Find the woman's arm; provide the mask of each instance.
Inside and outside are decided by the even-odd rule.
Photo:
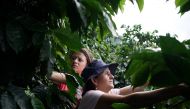
[[[160,102],[168,99],[173,97],[183,95],[185,93],[189,93],[190,91],[190,87],[185,85],[181,85],[181,84],[179,85],[170,87],[162,88],[150,91],[138,92],[125,96],[125,98],[121,101],[124,102],[134,107],[144,107]]]
[[[145,87],[149,86],[148,85],[148,82],[146,83],[142,86],[136,87],[135,88],[130,85],[131,86],[125,86],[127,87],[120,88],[120,95],[125,95],[130,94],[136,92],[144,91]]]
[[[56,72],[58,71],[53,71],[51,75],[48,77],[53,83],[57,84],[62,83],[66,83],[66,77],[64,73]]]
[[[171,87],[156,89],[156,90],[140,92],[136,92],[125,96],[119,95],[117,95],[103,94],[100,98],[97,104],[97,107],[106,107],[104,108],[111,106],[111,104],[116,103],[126,103],[134,107],[140,108],[141,107],[146,107],[151,105],[173,97],[181,95],[185,93],[185,91],[190,92],[190,89],[188,85],[188,87],[183,85],[178,85],[176,86]]]

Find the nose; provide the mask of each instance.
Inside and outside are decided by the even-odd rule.
[[[111,73],[110,78],[113,79],[114,79],[114,77]]]
[[[114,79],[114,77],[112,73],[110,71],[109,74],[110,79]]]
[[[73,63],[74,63],[78,62],[78,59],[76,58],[74,58],[72,59]]]

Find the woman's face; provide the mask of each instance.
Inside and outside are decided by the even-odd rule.
[[[75,72],[77,72],[80,76],[83,70],[86,66],[87,64],[87,60],[85,55],[81,52],[74,52],[76,53],[72,54],[71,59],[71,66]]]
[[[111,73],[109,69],[108,68],[104,70],[103,73],[102,73],[97,77],[95,81],[96,81],[96,85],[95,83],[97,89],[103,91],[108,91],[113,88],[114,88],[113,81],[114,81],[114,77]]]

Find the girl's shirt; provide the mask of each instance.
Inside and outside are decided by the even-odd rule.
[[[68,91],[68,88],[66,84],[65,83],[62,83],[58,84],[58,86],[59,90],[64,91]]]

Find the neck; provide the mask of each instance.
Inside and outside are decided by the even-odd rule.
[[[96,89],[106,93],[107,93],[112,89],[100,88],[96,88]]]

